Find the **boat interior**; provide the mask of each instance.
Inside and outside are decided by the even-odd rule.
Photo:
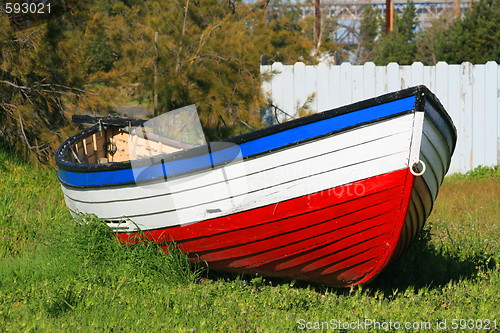
[[[194,147],[193,145],[186,143],[170,139],[151,133],[142,132],[132,135],[124,128],[110,126],[101,129],[95,133],[88,136],[77,142],[73,143],[68,150],[67,157],[72,163],[93,164],[102,164],[120,162],[148,157],[161,154],[167,154]]]

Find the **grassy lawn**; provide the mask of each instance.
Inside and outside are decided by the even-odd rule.
[[[184,256],[175,252],[166,256],[149,243],[127,248],[115,242],[106,227],[96,222],[78,224],[69,216],[54,170],[36,168],[17,161],[15,157],[0,148],[0,332],[9,332],[112,332],[294,332],[316,327],[327,331],[340,326],[344,332],[359,328],[371,331],[393,331],[400,325],[411,325],[409,330],[447,328],[441,331],[461,331],[479,327],[500,328],[498,297],[500,293],[500,168],[481,168],[467,175],[458,175],[447,178],[423,233],[418,241],[399,261],[394,263],[371,285],[342,289],[334,289],[303,283],[217,273],[189,266]]]

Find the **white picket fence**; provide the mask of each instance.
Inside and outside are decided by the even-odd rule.
[[[500,162],[500,66],[495,62],[489,62],[484,65],[474,65],[470,63],[464,63],[460,65],[451,65],[441,62],[434,66],[425,66],[421,63],[415,63],[410,66],[400,66],[394,62],[384,66],[376,66],[373,62],[362,65],[353,65],[346,63],[339,65],[320,64],[313,66],[298,62],[294,65],[285,65],[278,63],[261,67],[261,73],[269,79],[264,81],[262,88],[271,104],[284,112],[277,112],[280,121],[287,118],[286,114],[296,117],[299,110],[309,98],[308,107],[313,111],[323,111],[412,86],[424,84],[435,93],[453,120],[458,132],[458,142],[448,174],[459,172],[463,173],[480,165],[494,166]]]

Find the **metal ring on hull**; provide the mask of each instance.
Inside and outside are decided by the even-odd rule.
[[[420,161],[413,163],[413,164],[410,168],[410,172],[415,176],[422,176],[426,170],[426,166],[424,162],[422,160],[418,160]],[[418,164],[421,164],[422,166],[422,170],[420,171],[419,172],[417,168]]]

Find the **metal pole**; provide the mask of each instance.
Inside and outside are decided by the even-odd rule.
[[[454,3],[454,14],[455,18],[459,18],[460,16],[460,0],[455,0]]]
[[[315,45],[316,53],[318,50],[320,45],[321,31],[321,17],[320,0],[316,0],[315,5],[315,14],[316,18],[315,27]]]
[[[158,47],[159,33],[155,31],[154,37],[155,57],[155,59],[153,63],[154,71],[154,78],[153,86],[154,94],[153,98],[154,100],[154,115],[157,116],[158,114],[158,89],[157,85],[158,81]]]
[[[387,34],[393,30],[393,19],[394,11],[393,4],[393,0],[386,0],[386,32]]]

